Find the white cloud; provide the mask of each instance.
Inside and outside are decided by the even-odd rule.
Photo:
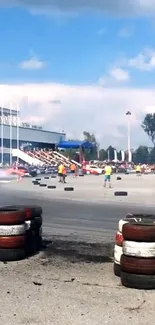
[[[129,80],[130,79],[129,72],[121,68],[114,68],[109,71],[109,75],[115,80],[119,82],[124,82]]]
[[[145,15],[143,16],[152,15],[155,13],[155,0],[132,0],[128,1],[120,0],[95,0],[97,1],[91,0],[56,0],[58,1],[52,0],[37,0],[39,1],[34,0],[30,1],[31,0],[0,0],[0,6],[4,6],[11,7],[16,6],[25,8],[30,9],[35,13],[43,12],[42,13],[64,12],[68,13],[72,12],[87,11],[96,11],[106,13],[110,13],[120,15],[132,16],[137,15]]]
[[[23,61],[19,64],[19,68],[23,69],[24,70],[40,70],[44,68],[45,66],[45,62],[41,60],[34,56],[35,57],[31,57],[30,59]]]
[[[116,86],[116,85],[128,82],[130,79],[130,75],[128,71],[124,69],[115,67],[113,68],[112,68],[108,71],[107,75],[104,76],[99,79],[99,84],[104,87],[105,86]]]
[[[155,50],[146,49],[141,53],[140,53],[136,56],[135,57],[128,60],[127,65],[132,68],[135,68],[142,71],[150,71],[155,69]]]
[[[65,130],[69,138],[80,138],[84,129],[95,133],[102,146],[106,148],[110,144],[114,145],[118,148],[125,148],[127,145],[127,122],[125,113],[129,109],[132,113],[132,145],[136,146],[143,143],[148,143],[148,140],[140,126],[142,115],[146,113],[155,102],[155,93],[153,89],[113,88],[103,88],[99,86],[86,86],[55,84],[42,84],[5,85],[0,85],[0,101],[7,107],[11,100],[15,106],[18,101],[21,112],[22,118],[29,121],[42,124],[48,129],[58,131]]]

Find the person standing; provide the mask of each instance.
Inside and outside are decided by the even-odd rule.
[[[106,167],[105,165],[104,174],[104,187],[106,187],[108,181],[109,185],[109,188],[111,188],[111,179],[112,171],[112,167],[107,163]]]
[[[71,163],[70,168],[71,174],[72,172],[73,177],[75,177],[76,169],[76,165],[73,163]]]
[[[58,170],[59,182],[63,182],[63,170],[64,166],[61,162],[58,166]]]
[[[67,171],[66,167],[64,166],[63,165],[62,176],[62,182],[65,183],[66,183]]]

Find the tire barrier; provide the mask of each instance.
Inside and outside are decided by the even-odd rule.
[[[115,244],[114,249],[114,263],[113,267],[114,273],[116,276],[120,277],[121,270],[120,265],[121,258],[122,254],[122,247]]]
[[[5,206],[0,208],[0,261],[14,261],[23,259],[31,255],[37,253],[41,249],[42,245],[42,221],[43,223],[42,214],[42,208],[38,206],[27,206],[20,205],[16,206]]]
[[[40,187],[47,187],[47,184],[39,184]]]
[[[33,185],[40,185],[40,182],[38,181],[32,181]]]
[[[65,186],[64,191],[74,191],[74,188],[72,187],[66,187]]]
[[[41,181],[41,178],[36,178],[35,181]]]
[[[121,271],[121,267],[120,265],[121,261],[121,257],[123,253],[123,243],[124,237],[123,239],[122,231],[123,225],[133,221],[137,222],[135,221],[141,220],[142,215],[136,214],[138,215],[128,214],[126,217],[120,220],[119,221],[118,226],[118,230],[116,233],[115,238],[114,255],[114,264],[113,268],[114,270],[114,274],[119,277],[120,277]],[[137,219],[136,218],[137,215]],[[138,218],[139,216],[139,219]]]
[[[121,180],[122,178],[118,176],[116,180]]]
[[[45,180],[49,179],[49,176],[45,176],[44,179],[47,179]]]
[[[125,191],[117,191],[113,194],[116,196],[127,196],[129,194]]]
[[[56,178],[56,175],[52,175],[51,178]]]
[[[120,263],[121,271],[121,281],[122,285],[130,288],[141,289],[155,289],[155,215],[139,215],[136,221],[132,219],[127,223],[123,224],[122,229],[122,234],[124,239],[123,244],[123,253],[121,257]]]
[[[46,188],[51,189],[56,189],[56,186],[52,185],[50,185]]]

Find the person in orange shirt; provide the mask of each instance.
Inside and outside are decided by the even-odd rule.
[[[73,162],[70,166],[70,170],[73,176],[75,176],[76,168],[76,166]]]

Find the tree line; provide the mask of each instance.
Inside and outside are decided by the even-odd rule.
[[[155,162],[155,113],[151,114],[146,114],[146,115],[141,125],[141,126],[144,131],[148,136],[152,143],[152,147],[148,147],[146,146],[140,145],[136,150],[132,151],[132,160],[134,163],[149,164],[154,164]],[[108,159],[110,160],[114,160],[115,154],[114,154],[116,149],[111,145],[106,149],[100,149],[99,151],[99,145],[97,142],[95,135],[90,133],[84,130],[83,135],[83,140],[91,142],[93,145],[93,149],[89,150],[85,150],[84,154],[86,160],[98,160],[103,161]],[[77,151],[78,150],[72,149],[69,149],[65,150],[67,157],[68,155],[71,159],[72,158],[76,155]],[[122,159],[122,154],[121,150],[117,152],[117,158],[120,162]]]

